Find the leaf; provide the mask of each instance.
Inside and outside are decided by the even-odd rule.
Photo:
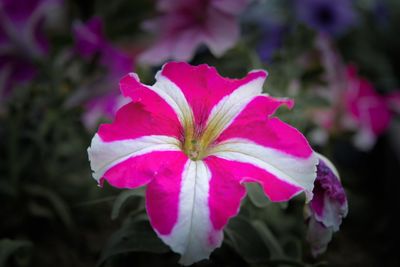
[[[257,220],[252,223],[254,227],[257,231],[264,242],[265,245],[267,246],[271,253],[271,258],[275,259],[277,258],[281,258],[284,256],[284,252],[279,242],[271,231],[264,222],[260,221],[261,220]]]
[[[144,187],[142,187],[134,190],[130,190],[124,191],[118,195],[118,196],[116,199],[112,208],[111,216],[112,220],[115,220],[119,215],[122,208],[127,200],[131,197],[144,197],[144,192],[145,194]]]
[[[300,240],[292,236],[290,237],[288,237],[283,243],[283,247],[286,253],[289,257],[293,259],[300,260],[302,257],[302,248]]]
[[[259,208],[263,208],[271,204],[271,202],[265,194],[263,190],[259,184],[257,183],[248,183],[246,184],[247,192],[248,196],[250,200],[253,205]]]
[[[42,198],[48,201],[52,208],[52,209],[68,229],[71,230],[74,228],[74,224],[72,218],[69,208],[62,198],[55,193],[48,189],[44,187],[36,185],[28,185],[24,187],[25,191],[32,196]],[[48,208],[42,207],[43,211]],[[36,208],[39,206],[37,204]]]
[[[260,263],[268,261],[270,257],[270,252],[264,243],[260,236],[258,232],[250,222],[243,217],[239,216],[230,221],[227,228],[225,230],[226,236],[229,238],[227,244],[233,247],[236,252],[243,257],[243,259],[250,263]]]
[[[100,266],[108,259],[119,254],[131,252],[143,252],[160,253],[164,253],[169,251],[168,247],[159,239],[151,227],[148,221],[142,217],[139,216],[139,218],[129,218],[120,230],[119,230],[112,235],[102,252],[99,260],[96,266]]]
[[[9,259],[13,256],[15,256],[19,266],[27,266],[30,260],[30,255],[29,251],[32,247],[32,243],[28,241],[24,240],[23,240],[0,239],[0,266],[8,266],[6,265]]]

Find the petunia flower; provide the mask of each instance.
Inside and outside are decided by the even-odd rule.
[[[282,104],[292,107],[292,100],[274,98],[262,93],[262,86],[267,75],[265,71],[252,71],[243,79],[222,78],[215,69],[206,65],[192,66],[187,63],[167,63],[156,76],[156,83],[151,86],[141,84],[137,75],[132,73],[123,78],[120,83],[121,93],[132,100],[118,111],[114,123],[101,125],[88,150],[93,176],[100,185],[105,181],[117,188],[135,188],[147,185],[146,206],[151,224],[160,238],[176,252],[182,255],[180,262],[186,265],[207,258],[214,249],[220,246],[223,238],[223,229],[229,219],[238,213],[241,200],[245,195],[244,182],[257,182],[262,186],[266,195],[273,201],[286,201],[303,191],[311,200],[317,160],[304,136],[297,130],[272,115]]]
[[[311,114],[314,121],[321,128],[312,132],[316,139],[327,139],[325,138],[318,138],[323,135],[326,136],[330,133],[335,133],[349,131],[355,133],[353,137],[353,144],[360,150],[366,151],[372,148],[379,136],[386,132],[400,100],[399,95],[395,92],[385,95],[380,95],[375,89],[374,85],[367,79],[358,75],[356,65],[350,65],[346,66],[337,52],[333,47],[330,38],[325,35],[320,35],[318,39],[317,45],[321,54],[322,62],[325,72],[324,78],[328,86],[316,92],[329,103],[329,107],[315,109]]]
[[[327,245],[331,240],[334,232],[338,231],[343,219],[347,216],[348,210],[347,197],[339,179],[339,175],[335,167],[328,159],[318,153],[319,159],[319,163],[317,167],[317,178],[316,178],[313,191],[314,195],[310,203],[307,205],[305,210],[308,223],[308,229],[306,238],[311,246],[311,251],[314,257],[326,251]]]
[[[350,0],[338,0],[334,1],[328,0],[295,0],[295,11],[298,18],[309,26],[317,31],[333,35],[341,34],[346,31],[349,27],[354,25],[355,21],[355,13]]]
[[[358,130],[355,141],[356,141],[356,146],[363,149],[369,149],[375,142],[376,138],[386,131],[390,124],[392,114],[387,104],[386,99],[375,91],[373,84],[366,79],[358,76],[355,66],[351,65],[347,67],[347,89],[344,95],[345,105],[350,122],[354,124],[354,128]]]
[[[47,18],[62,4],[62,0],[1,0],[0,3],[0,99],[7,96],[14,87],[32,80],[37,75],[37,69],[34,62],[43,59],[47,54],[49,49],[47,39],[44,32],[44,28]]]
[[[153,46],[140,55],[140,61],[147,64],[156,65],[164,62],[169,59],[183,61],[187,61],[191,59],[200,45],[205,44],[215,56],[220,56],[235,45],[239,37],[239,28],[237,20],[237,15],[243,11],[249,1],[247,0],[158,0],[158,9],[163,13],[158,18],[148,21],[144,24],[144,28],[148,31],[153,32],[158,38]]]
[[[117,109],[128,101],[120,96],[115,84],[127,73],[131,71],[133,67],[133,60],[130,56],[113,46],[106,38],[103,31],[104,26],[102,20],[98,17],[94,17],[84,24],[80,22],[75,23],[73,29],[75,40],[75,52],[85,60],[90,61],[96,58],[99,66],[103,68],[104,74],[89,87],[91,91],[86,93],[90,95],[89,99],[85,105],[86,111],[82,120],[88,129],[94,128],[99,119],[104,117],[110,119],[114,116]]]

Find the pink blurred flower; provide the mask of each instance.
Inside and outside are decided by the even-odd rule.
[[[328,244],[332,238],[334,232],[338,231],[343,219],[348,214],[348,206],[345,192],[340,182],[337,170],[329,160],[323,156],[318,154],[319,158],[319,163],[317,167],[317,177],[315,181],[313,192],[314,196],[310,203],[306,207],[306,216],[308,225],[308,229],[306,239],[310,243],[312,253],[314,257],[322,253],[326,250]]]
[[[207,258],[214,249],[220,246],[223,238],[223,229],[229,219],[238,213],[241,201],[246,193],[243,182],[258,182],[271,201],[285,201],[302,192],[311,200],[316,170],[317,159],[305,138],[299,131],[273,116],[274,112],[283,104],[292,107],[293,102],[286,99],[276,99],[261,93],[267,72],[259,70],[251,72],[243,79],[229,79],[220,76],[215,69],[206,65],[192,66],[185,63],[167,63],[156,76],[156,83],[152,86],[142,84],[136,74],[132,73],[124,77],[120,83],[121,93],[133,101],[120,108],[113,123],[101,125],[88,150],[93,176],[101,185],[104,180],[118,188],[135,188],[146,185],[146,209],[153,227],[161,239],[174,251],[182,255],[181,263],[186,265]]]
[[[103,22],[99,17],[95,17],[84,24],[79,22],[75,23],[73,30],[75,41],[75,52],[88,61],[96,57],[99,65],[103,68],[104,72],[100,79],[94,82],[89,89],[91,90],[90,95],[90,99],[85,103],[86,112],[83,117],[83,121],[87,128],[94,128],[100,118],[113,118],[117,109],[128,101],[120,96],[118,90],[115,86],[122,76],[133,70],[133,59],[128,55],[113,46],[106,38],[103,31]]]
[[[47,40],[44,31],[46,20],[55,10],[61,6],[62,0],[0,0],[0,99],[8,94],[16,85],[25,83],[33,79],[37,73],[34,61],[42,59],[47,55],[49,49]]]
[[[158,38],[155,45],[144,52],[140,57],[140,61],[144,63],[155,65],[162,63],[169,59],[184,61],[190,60],[194,55],[197,49],[201,44],[205,44],[215,56],[220,56],[235,45],[239,37],[240,32],[237,20],[238,14],[243,11],[249,0],[159,0],[157,8],[163,13],[157,18],[149,21],[144,24],[145,29],[154,33]]]
[[[311,114],[314,121],[321,128],[313,132],[313,135],[321,136],[321,132],[325,135],[339,132],[348,131],[356,132],[353,138],[354,145],[361,150],[370,150],[375,143],[377,138],[387,130],[390,124],[393,115],[400,103],[400,94],[394,93],[384,96],[379,94],[375,89],[372,83],[366,79],[358,76],[356,67],[353,65],[346,66],[338,54],[334,49],[330,40],[327,36],[321,34],[318,38],[317,45],[321,53],[321,60],[325,70],[325,79],[328,86],[317,91],[318,94],[329,102],[329,107],[316,109]]]
[[[347,89],[344,96],[345,104],[349,118],[353,121],[355,126],[358,131],[358,146],[368,148],[374,144],[377,137],[386,131],[389,126],[391,120],[392,114],[384,97],[378,94],[375,90],[372,83],[366,79],[358,76],[355,66],[351,65],[347,67]]]

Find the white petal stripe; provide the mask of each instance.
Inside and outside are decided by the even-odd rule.
[[[213,148],[210,154],[224,159],[237,161],[239,162],[248,163],[265,170],[280,179],[286,182],[304,189],[308,200],[312,200],[312,193],[316,172],[316,166],[319,160],[313,152],[307,159],[296,157],[272,148],[262,146],[245,139],[229,139]]]
[[[175,138],[167,136],[158,135],[144,136],[139,138],[108,142],[104,142],[97,133],[92,140],[91,145],[88,149],[88,153],[92,171],[93,171],[93,177],[98,181],[101,179],[106,171],[117,164],[131,157],[141,155],[155,151],[180,151],[179,145],[179,141]]]
[[[230,94],[221,99],[213,108],[207,121],[207,126],[212,125],[217,125],[220,133],[229,126],[237,115],[252,101],[254,97],[261,96],[263,84],[265,80],[265,77],[259,77],[241,86],[234,91]]]
[[[193,113],[191,108],[186,98],[180,88],[173,82],[166,77],[162,75],[160,70],[156,75],[156,83],[148,88],[156,93],[168,103],[175,112],[177,114],[178,118],[183,126],[185,125],[185,122],[192,122]]]
[[[172,231],[169,235],[159,235],[162,240],[172,248],[172,250],[182,255],[180,261],[181,264],[188,265],[203,259],[207,259],[216,246],[220,246],[223,236],[222,230],[220,232],[217,244],[210,246],[208,238],[211,232],[215,232],[212,227],[209,214],[208,196],[209,194],[209,182],[211,178],[211,172],[203,161],[196,161],[188,160],[185,167],[182,177],[181,191],[179,197],[178,220]]]

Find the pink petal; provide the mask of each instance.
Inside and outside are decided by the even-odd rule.
[[[357,69],[353,66],[349,66],[347,71],[348,79],[348,87],[345,96],[347,111],[358,124],[360,126],[368,130],[377,136],[383,133],[388,128],[391,118],[391,114],[384,97],[380,95],[376,92],[372,83],[365,79],[357,76]]]
[[[226,51],[234,46],[239,38],[240,32],[238,23],[235,17],[231,15],[227,14],[216,9],[210,9],[206,23],[206,29],[204,32],[205,37],[204,41],[207,45],[213,54],[219,57],[223,55]]]
[[[187,159],[187,158],[181,151],[155,151],[149,153],[129,158],[107,170],[102,179],[106,180],[108,183],[117,188],[128,188],[130,189],[139,187],[145,185],[154,179],[163,179],[164,176],[171,177],[178,160]],[[166,188],[163,189],[172,194],[173,196],[173,192],[169,192]],[[175,181],[171,180],[171,184]]]
[[[104,141],[98,133],[92,139],[91,145],[88,149],[89,158],[94,177],[101,185],[103,178],[106,178],[109,182],[117,187],[135,187],[142,184],[141,180],[141,175],[135,178],[135,172],[140,173],[140,168],[147,166],[147,158],[151,161],[153,157],[148,158],[147,156],[142,159],[143,155],[159,152],[172,151],[180,151],[179,145],[179,141],[175,138],[167,136],[157,135],[145,136],[138,138],[113,141]],[[153,159],[151,166],[162,165],[159,161]],[[139,182],[134,179],[139,179]],[[150,175],[154,172],[150,172]]]
[[[242,177],[240,182],[260,182],[264,187],[265,193],[269,196],[272,201],[283,201],[288,199],[301,191],[305,192],[308,200],[312,199],[312,192],[316,175],[316,167],[318,160],[313,152],[307,157],[297,156],[275,148],[267,147],[257,144],[247,139],[236,138],[227,140],[217,145],[210,151],[210,155],[229,161],[235,162],[234,168],[232,172]],[[293,141],[289,140],[285,142],[288,144]],[[227,164],[231,167],[231,163],[224,162]],[[297,137],[294,134],[293,138]]]
[[[309,157],[313,152],[306,139],[298,130],[276,118],[268,118],[267,116],[272,114],[281,104],[285,104],[290,107],[294,104],[288,100],[280,100],[267,97],[257,97],[245,107],[241,113],[237,116],[229,127],[221,134],[217,140],[218,143],[233,138],[241,138],[246,139],[263,146],[276,149],[293,156],[305,158]]]
[[[124,106],[117,112],[115,120],[112,124],[104,124],[100,126],[98,133],[104,141],[111,141],[136,138],[149,135],[164,135],[179,138],[182,132],[179,120],[171,107],[159,96],[147,87],[143,85],[132,75],[127,75],[122,79],[120,84],[122,93],[127,97],[131,98],[134,101]]]
[[[183,153],[175,152],[175,155],[171,154],[169,159],[165,158],[165,163],[162,161],[154,161],[156,165],[161,162],[164,167],[162,172],[157,172],[156,178],[152,180],[152,182],[148,184],[146,194],[146,208],[153,228],[161,235],[166,235],[170,234],[178,219],[179,195],[181,190],[182,176],[186,162],[189,160],[187,158]]]
[[[155,179],[148,185],[147,198],[147,207],[151,222],[161,239],[172,248],[171,249],[181,255],[180,264],[189,265],[197,261],[208,258],[211,252],[222,243],[222,232],[213,229],[209,214],[208,202],[210,174],[208,167],[201,161],[195,161],[187,160],[183,165],[181,161],[173,166],[174,170],[170,172],[170,176]]]
[[[227,13],[231,14],[236,15],[240,13],[245,9],[249,2],[249,0],[213,0],[212,3],[213,6]]]
[[[260,168],[247,163],[233,161],[211,156],[205,160],[211,171],[212,175],[210,183],[210,194],[209,198],[210,216],[212,222],[215,230],[222,230],[230,218],[236,215],[239,211],[240,202],[245,194],[245,189],[242,182],[258,182],[263,188],[266,195],[273,201],[286,201],[295,195],[301,192],[301,188],[292,185],[278,179],[273,175]]]
[[[171,62],[165,65],[159,75],[165,77],[174,83],[182,92],[193,111],[195,121],[197,125],[203,125],[206,121],[212,109],[221,99],[230,94],[240,87],[258,79],[265,79],[266,75],[265,71],[258,71],[250,72],[244,79],[232,79],[221,77],[217,72],[215,68],[206,65],[192,66],[186,63]],[[260,87],[258,93],[261,93],[262,88]]]

